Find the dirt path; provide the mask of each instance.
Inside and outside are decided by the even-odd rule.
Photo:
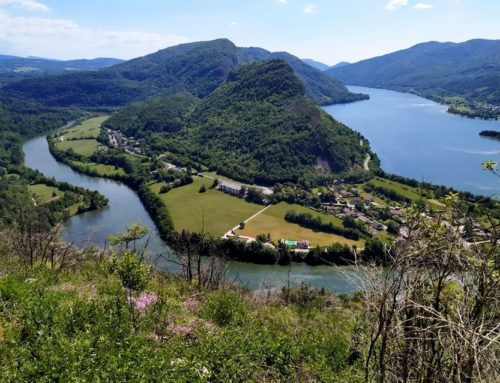
[[[271,206],[272,205],[268,205],[250,217],[243,221],[246,224],[250,221],[256,217],[261,214]],[[236,226],[224,234],[222,238],[226,238],[231,235],[233,234],[231,233],[239,229],[239,225],[238,225]],[[250,239],[252,239],[249,237],[244,237]]]
[[[369,171],[369,162],[371,158],[371,157],[368,153],[363,163],[363,166],[364,170]]]

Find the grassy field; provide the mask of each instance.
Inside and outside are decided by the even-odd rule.
[[[35,199],[38,204],[41,204],[49,202],[57,198],[61,197],[64,193],[57,188],[43,184],[28,185],[28,190],[33,194]]]
[[[294,210],[298,213],[309,212],[315,216],[320,216],[324,222],[331,222],[339,226],[342,226],[340,219],[331,215],[323,214],[302,206],[283,202],[272,206],[264,212],[248,222],[244,230],[238,231],[237,234],[254,237],[259,234],[270,234],[273,241],[278,241],[282,239],[295,240],[305,239],[310,241],[312,246],[329,246],[335,243],[347,244],[350,246],[355,245],[359,248],[364,248],[364,242],[350,240],[343,237],[332,234],[314,231],[286,221],[284,217],[287,211]]]
[[[263,208],[263,206],[246,202],[243,200],[209,188],[213,181],[205,178],[194,177],[194,183],[185,186],[173,189],[165,194],[158,194],[163,183],[152,184],[150,188],[159,195],[167,207],[173,220],[175,229],[179,231],[184,229],[198,232],[202,230],[202,220],[204,216],[205,231],[219,237]],[[199,189],[203,184],[208,190],[204,193],[199,193]]]
[[[95,117],[84,121],[63,131],[59,137],[59,141],[55,145],[58,150],[65,151],[71,148],[78,154],[85,156],[89,156],[96,152],[102,145],[96,140],[99,134],[101,124],[110,116],[101,116],[99,117]]]
[[[395,181],[390,180],[378,177],[376,177],[369,182],[377,186],[381,186],[394,191],[410,199],[413,203],[423,198],[426,202],[431,210],[442,210],[444,206],[443,203],[433,198],[433,192],[429,190],[425,190],[421,191],[418,188],[399,183]],[[376,199],[375,202],[379,202]]]
[[[93,138],[97,138],[100,131],[100,127],[103,122],[109,118],[109,116],[100,116],[102,117],[97,117],[86,120],[68,129],[63,132],[65,139],[70,139]]]
[[[55,145],[58,150],[65,151],[69,150],[71,147],[75,153],[85,156],[90,156],[98,150],[102,145],[95,139],[83,139],[81,140],[73,140],[58,142]]]
[[[77,167],[85,167],[91,170],[97,171],[99,175],[104,177],[109,176],[114,176],[116,175],[121,176],[125,176],[126,172],[122,168],[118,168],[113,165],[98,164],[90,162],[91,163],[76,161],[71,162]]]

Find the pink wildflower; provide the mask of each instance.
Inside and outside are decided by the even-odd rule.
[[[158,297],[156,294],[152,293],[142,293],[137,297],[129,297],[129,302],[133,304],[138,310],[145,310],[148,306],[157,302],[158,301]]]

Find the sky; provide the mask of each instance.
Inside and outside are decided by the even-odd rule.
[[[459,42],[474,38],[500,39],[500,0],[140,0],[0,0],[0,54],[6,54],[64,59],[107,57],[127,59],[144,55],[180,43],[225,38],[232,40],[236,45],[261,47],[273,51],[286,51],[302,58],[310,58],[332,65],[342,61],[353,62],[406,48],[424,41],[446,41]]]

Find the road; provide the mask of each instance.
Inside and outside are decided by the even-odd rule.
[[[268,205],[244,221],[242,221],[246,224],[253,219],[262,213],[270,207],[272,205]],[[232,233],[239,229],[239,225],[236,226],[224,234],[222,238],[226,239],[227,238],[232,235],[234,235]],[[241,236],[242,238],[251,239],[255,239],[250,237]]]
[[[369,171],[369,162],[371,158],[371,157],[368,153],[363,163],[363,166],[364,170]]]

